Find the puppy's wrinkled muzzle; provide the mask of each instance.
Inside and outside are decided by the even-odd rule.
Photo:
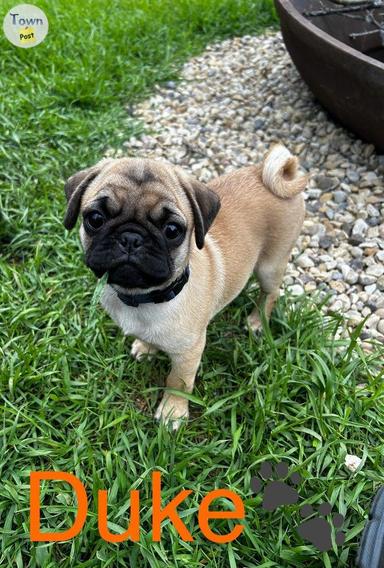
[[[95,240],[93,244],[88,250],[86,256],[86,264],[99,279],[108,272],[108,283],[118,285],[127,289],[134,288],[147,288],[164,284],[172,277],[172,269],[165,250],[160,243],[154,243],[152,239],[138,231],[123,231],[111,239],[105,239]]]

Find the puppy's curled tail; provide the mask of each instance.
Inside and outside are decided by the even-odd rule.
[[[290,198],[303,191],[308,181],[308,176],[304,175],[298,174],[298,161],[297,157],[293,156],[286,147],[281,144],[277,144],[273,146],[264,159],[262,167],[262,179],[263,183],[272,193],[281,198]]]

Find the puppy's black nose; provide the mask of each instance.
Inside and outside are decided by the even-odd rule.
[[[126,231],[119,236],[119,242],[122,247],[127,251],[133,251],[141,247],[144,241],[144,237],[138,233],[134,232]]]

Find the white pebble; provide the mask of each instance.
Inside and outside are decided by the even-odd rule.
[[[345,465],[349,471],[354,472],[356,472],[362,462],[362,459],[355,455],[347,454],[345,457]]]

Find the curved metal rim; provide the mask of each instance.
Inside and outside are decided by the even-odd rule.
[[[290,0],[274,0],[303,26],[309,29],[322,40],[326,42],[334,45],[346,54],[355,58],[369,65],[376,67],[381,71],[384,71],[384,64],[370,57],[363,54],[354,48],[340,41],[318,27],[311,22],[300,13]]]

